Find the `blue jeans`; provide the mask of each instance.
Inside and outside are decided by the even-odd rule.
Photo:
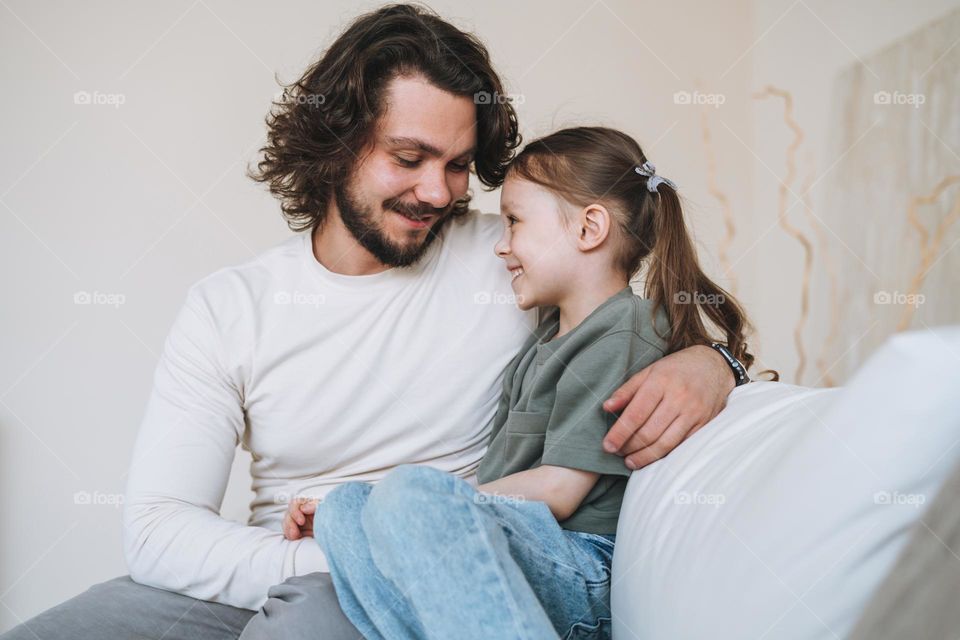
[[[335,588],[344,613],[366,638],[508,639],[573,638],[610,638],[610,579],[615,537],[562,530],[545,503],[513,500],[481,493],[459,477],[428,467],[407,465],[396,468],[376,485],[348,483],[331,492],[318,507],[314,519],[314,534],[327,556]]]

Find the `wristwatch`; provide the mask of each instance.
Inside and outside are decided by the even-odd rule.
[[[750,379],[744,366],[730,351],[725,345],[715,342],[709,345],[719,352],[724,358],[734,373],[735,381],[735,387],[748,383]]]

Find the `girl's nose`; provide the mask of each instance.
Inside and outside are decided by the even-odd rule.
[[[495,245],[494,249],[497,256],[501,258],[505,258],[510,253],[509,244],[506,240],[504,236],[502,236]]]

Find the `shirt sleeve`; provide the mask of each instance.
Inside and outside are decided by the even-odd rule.
[[[625,465],[622,457],[604,451],[601,442],[618,417],[603,409],[602,403],[631,376],[664,355],[662,350],[631,330],[621,330],[602,337],[578,354],[568,363],[557,385],[555,404],[551,413],[545,436],[542,464],[573,468],[608,475],[629,476],[631,472]]]
[[[154,384],[134,450],[123,509],[123,533],[124,553],[133,581],[205,600],[257,611],[266,600],[268,588],[294,575],[329,570],[323,552],[311,537],[289,542],[280,532],[261,527],[249,526],[221,518],[220,511],[235,452],[245,426],[241,385],[226,373],[220,335],[211,311],[193,287],[168,334],[155,374]]]

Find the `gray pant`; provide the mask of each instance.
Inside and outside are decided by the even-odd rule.
[[[0,636],[0,640],[194,640],[258,640],[275,639],[358,640],[361,636],[341,611],[329,573],[315,573],[292,578],[270,588],[267,601],[259,612],[199,600],[179,594],[139,584],[124,576],[95,585],[83,593],[40,614]]]

